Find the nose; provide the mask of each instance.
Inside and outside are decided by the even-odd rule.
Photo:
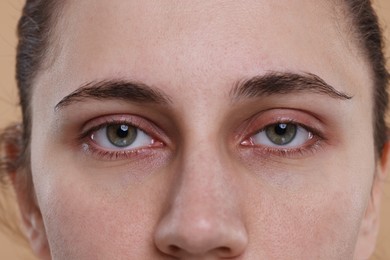
[[[169,205],[159,221],[155,234],[155,243],[158,249],[167,255],[183,259],[206,259],[233,258],[242,255],[248,243],[248,238],[240,208],[239,198],[236,187],[234,175],[228,164],[223,167],[223,163],[216,156],[211,149],[191,156],[186,156],[177,168],[177,178],[170,198]]]

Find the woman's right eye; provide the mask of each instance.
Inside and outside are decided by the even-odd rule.
[[[150,146],[154,143],[154,139],[149,135],[140,129],[132,125],[124,123],[112,124],[108,124],[96,130],[90,135],[90,139],[98,146],[101,148],[109,150],[121,150],[119,151],[128,150],[132,150]]]
[[[152,154],[156,152],[155,148],[164,148],[168,140],[169,140],[162,130],[150,120],[136,115],[118,114],[113,114],[96,118],[86,123],[82,130],[82,134],[78,138],[78,142],[81,146],[83,151],[87,153],[87,155],[92,156],[100,160],[118,160],[134,158],[134,156]]]

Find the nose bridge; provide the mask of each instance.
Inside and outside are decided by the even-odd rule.
[[[224,154],[222,147],[215,142],[211,142],[209,138],[204,138],[188,144],[180,154],[176,168],[177,177],[170,203],[170,207],[160,221],[156,233],[156,245],[163,252],[177,257],[192,256],[216,255],[224,257],[231,257],[240,254],[245,247],[247,240],[244,224],[240,215],[239,202],[234,183],[234,175],[228,159]]]
[[[226,209],[219,205],[221,207],[217,212],[216,208],[218,201],[226,200],[234,194],[231,180],[234,176],[231,170],[229,159],[226,152],[227,147],[220,121],[222,117],[216,97],[212,98],[215,95],[220,95],[220,93],[206,92],[199,88],[192,88],[190,93],[194,99],[189,98],[186,107],[181,113],[183,134],[181,136],[180,145],[174,171],[176,176],[175,191],[172,202],[175,207],[176,215],[181,209],[185,212],[189,212],[193,210],[193,216],[203,214],[219,214]],[[225,202],[226,208],[229,208]],[[200,102],[192,102],[196,100]],[[211,206],[214,210],[210,210]]]
[[[232,207],[233,205],[228,206],[229,202],[232,202],[234,197],[234,188],[231,182],[234,177],[230,171],[229,162],[223,155],[220,147],[216,143],[205,140],[187,148],[184,152],[178,171],[180,175],[180,181],[175,199],[178,204],[185,203],[189,208],[193,207],[197,212],[201,213],[200,208],[206,209],[211,207],[219,210],[211,210],[208,214],[217,214]],[[222,205],[219,204],[222,200],[226,202]],[[207,214],[207,212],[203,212],[202,214]],[[197,148],[193,146],[198,146]]]

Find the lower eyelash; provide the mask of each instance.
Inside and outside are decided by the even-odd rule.
[[[82,144],[82,148],[84,152],[93,157],[95,157],[100,160],[114,160],[135,159],[139,160],[140,159],[145,158],[152,155],[155,152],[150,149],[150,147],[143,147],[129,150],[113,151],[104,150],[96,148],[93,144],[89,144],[88,141]],[[158,148],[163,147],[163,145],[157,145],[152,148]]]
[[[263,157],[271,156],[275,156],[285,158],[293,158],[306,157],[314,154],[319,151],[322,147],[323,142],[324,141],[319,138],[314,136],[313,138],[317,138],[310,144],[302,147],[292,148],[277,148],[273,147],[257,146],[253,146],[249,148],[254,150],[254,152],[259,154]]]

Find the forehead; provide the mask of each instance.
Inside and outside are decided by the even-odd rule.
[[[260,0],[226,1],[165,1],[85,0],[66,2],[58,24],[56,42],[58,53],[49,71],[51,80],[58,82],[66,82],[66,87],[60,86],[52,93],[57,100],[75,90],[81,84],[89,81],[115,77],[132,79],[152,85],[166,86],[171,92],[176,92],[178,88],[193,86],[205,86],[206,91],[222,90],[211,84],[221,85],[232,80],[272,71],[299,71],[315,73],[343,91],[363,96],[367,94],[366,90],[357,89],[350,91],[347,86],[355,86],[368,81],[368,75],[355,72],[367,70],[356,49],[352,44],[341,16],[337,15],[340,6],[336,6],[327,1],[297,0],[282,0],[278,1]]]

